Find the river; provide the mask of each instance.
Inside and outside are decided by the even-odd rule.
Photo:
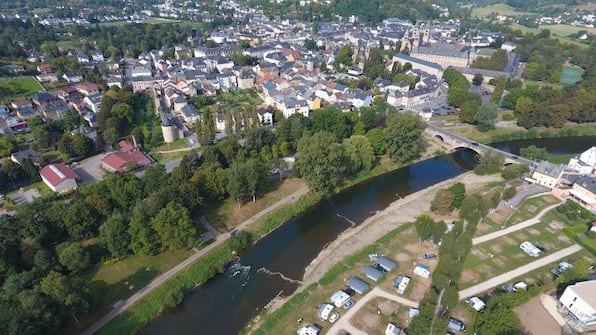
[[[182,304],[165,312],[142,330],[140,334],[236,334],[271,300],[282,291],[284,296],[289,295],[299,286],[297,280],[302,278],[306,267],[328,243],[332,242],[339,234],[351,226],[351,222],[360,223],[378,210],[383,210],[396,199],[456,176],[474,167],[475,161],[473,154],[466,149],[454,153],[422,161],[370,180],[325,200],[302,216],[289,221],[262,239],[242,254],[238,261],[227,268],[223,274],[218,275],[186,296]]]
[[[222,273],[187,295],[181,305],[167,310],[159,317],[146,326],[140,333],[148,335],[167,334],[236,334],[270,301],[279,294],[290,295],[298,286],[297,280],[302,278],[306,267],[328,243],[332,242],[340,233],[350,227],[353,222],[359,224],[378,210],[383,210],[396,199],[456,176],[474,167],[475,163],[474,155],[468,149],[422,161],[370,180],[323,201],[305,214],[289,221],[245,251],[236,262],[232,264]],[[518,153],[520,148],[533,144],[545,148],[553,154],[579,153],[596,143],[596,136],[576,138],[559,138],[500,142],[492,145],[502,150]]]

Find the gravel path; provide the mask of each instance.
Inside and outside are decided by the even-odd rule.
[[[548,212],[552,209],[560,205],[560,202],[552,205],[545,208],[533,218],[531,218],[518,224],[511,226],[501,230],[478,237],[473,239],[473,245],[475,245],[489,241],[516,231],[518,231],[539,223],[541,218]]]
[[[578,245],[574,245],[567,248],[560,250],[549,255],[505,273],[492,278],[484,282],[460,291],[459,296],[460,300],[474,296],[491,289],[510,280],[547,265],[577,252],[583,249]]]

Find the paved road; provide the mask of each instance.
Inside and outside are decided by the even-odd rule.
[[[489,241],[516,231],[518,231],[539,223],[541,218],[549,211],[554,208],[555,208],[561,204],[557,203],[552,205],[545,208],[534,217],[515,225],[506,228],[501,230],[478,237],[473,239],[473,245],[475,245]]]
[[[416,308],[418,307],[418,303],[404,298],[400,296],[385,291],[376,286],[362,298],[337,321],[329,330],[326,334],[339,334],[342,329],[353,335],[366,335],[368,334],[352,326],[349,321],[354,315],[372,299],[379,297],[385,298],[394,301],[403,305]]]
[[[578,245],[574,245],[567,248],[560,250],[549,255],[505,273],[492,278],[484,282],[460,291],[459,296],[460,300],[465,299],[480,294],[497,286],[515,278],[559,260],[581,250],[581,246]]]
[[[82,335],[90,335],[97,331],[111,320],[121,313],[125,311],[135,303],[156,288],[174,276],[205,254],[224,242],[232,236],[230,232],[216,236],[215,242],[200,250],[168,271],[153,280],[153,281],[126,300],[116,303],[111,311],[90,327],[83,332]],[[239,231],[244,229],[257,220],[271,212],[277,208],[293,202],[308,192],[308,188],[304,187],[264,209],[252,217],[238,225],[234,231]]]

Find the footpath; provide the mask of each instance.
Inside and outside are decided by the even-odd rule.
[[[215,241],[206,247],[198,251],[171,269],[156,278],[146,286],[141,289],[129,298],[125,300],[117,302],[111,311],[83,332],[82,335],[91,335],[97,331],[118,315],[125,311],[142,298],[159,286],[176,275],[188,266],[213,249],[232,237],[232,232],[215,235]],[[236,232],[246,228],[259,219],[280,207],[294,202],[309,191],[306,187],[295,192],[280,200],[259,212],[252,217],[246,220],[236,227],[233,231]]]

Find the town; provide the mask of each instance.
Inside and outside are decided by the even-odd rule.
[[[257,276],[271,276],[264,303],[252,301],[231,321],[200,312],[195,322],[203,322],[205,331],[253,334],[497,334],[579,334],[596,330],[596,216],[595,37],[596,8],[583,6],[548,9],[480,1],[458,4],[447,1],[360,5],[350,1],[141,1],[42,5],[37,0],[0,6],[0,256],[0,306],[17,306],[5,317],[7,334],[64,333],[103,334],[138,333],[144,326],[149,334],[164,311],[178,305],[192,312],[190,293],[209,280],[247,288],[230,300],[248,294]],[[279,266],[281,259],[271,259],[258,269],[239,265],[262,242],[270,241],[282,225],[301,224],[313,213],[335,233],[321,233],[312,252],[300,251],[300,272]],[[374,206],[368,197],[349,210],[335,196],[378,192]],[[392,191],[370,183],[405,170],[412,171],[404,180],[391,179]],[[283,256],[286,249],[270,249],[262,254]],[[324,215],[320,204],[334,204]]]

